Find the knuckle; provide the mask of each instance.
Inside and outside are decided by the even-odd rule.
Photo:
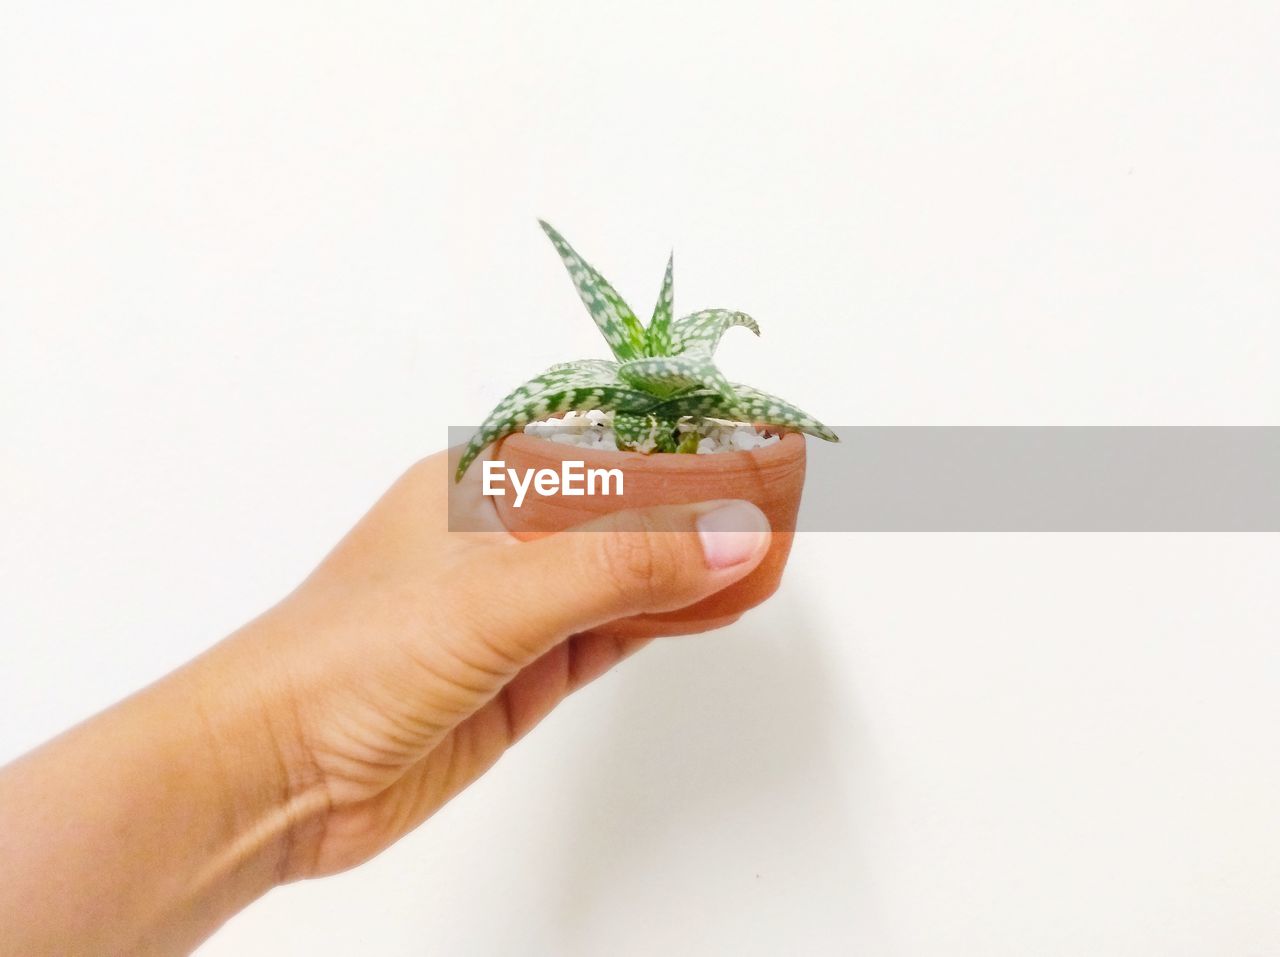
[[[643,513],[631,513],[619,519],[615,528],[602,537],[602,567],[613,584],[624,597],[642,602],[647,606],[662,603],[664,596],[669,595],[679,576],[668,535]]]
[[[489,569],[480,570],[474,562],[463,563],[443,576],[441,593],[451,597],[436,613],[446,621],[440,632],[454,636],[455,648],[464,650],[470,664],[488,671],[517,668],[523,660],[525,650],[515,636],[520,632],[510,613],[514,610],[507,603],[493,601],[488,572],[494,563],[489,559]],[[517,568],[509,568],[503,577],[513,577],[520,573]]]

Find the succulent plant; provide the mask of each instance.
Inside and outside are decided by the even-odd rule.
[[[491,444],[533,422],[565,412],[599,410],[614,413],[613,424],[618,449],[666,452],[692,452],[697,442],[682,442],[677,425],[683,419],[725,419],[800,431],[834,442],[838,437],[810,415],[779,398],[744,385],[729,382],[713,362],[714,353],[725,331],[740,325],[760,335],[756,321],[744,313],[726,309],[707,309],[673,320],[672,258],[668,260],[662,288],[647,328],[615,290],[548,222],[538,221],[559,254],[581,298],[617,360],[586,359],[556,365],[512,391],[494,409],[470,441],[458,465],[455,480],[459,480],[476,457]]]

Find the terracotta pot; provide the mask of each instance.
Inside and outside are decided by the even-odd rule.
[[[753,502],[767,515],[773,531],[771,547],[762,562],[750,575],[721,592],[677,611],[632,617],[616,624],[618,631],[639,636],[688,632],[727,623],[766,599],[777,590],[792,542],[805,474],[805,437],[798,433],[785,434],[780,442],[753,451],[706,454],[646,454],[583,449],[519,433],[506,438],[494,455],[512,469],[559,469],[563,460],[583,461],[586,468],[617,468],[624,473],[624,495],[540,496],[530,493],[519,508],[512,507],[512,495],[494,498],[501,520],[516,538],[528,540],[576,526],[600,515],[625,509],[665,504],[682,504],[719,499],[741,499]]]

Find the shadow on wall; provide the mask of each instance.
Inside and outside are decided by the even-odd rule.
[[[710,635],[661,640],[621,667],[604,717],[574,754],[577,764],[562,771],[565,817],[555,824],[554,855],[545,872],[560,898],[557,926],[564,945],[587,954],[604,941],[617,943],[621,953],[719,952],[735,941],[749,952],[827,953],[837,943],[876,943],[878,924],[859,838],[868,755],[864,730],[839,690],[798,591],[791,587],[729,629]],[[852,639],[827,627],[827,639]]]

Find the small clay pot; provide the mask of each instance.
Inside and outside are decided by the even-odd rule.
[[[512,506],[513,496],[494,497],[501,521],[514,536],[525,541],[570,528],[602,515],[624,509],[725,499],[741,499],[755,503],[767,517],[773,532],[771,546],[759,566],[745,578],[720,592],[684,608],[666,613],[639,615],[613,624],[618,632],[639,636],[689,632],[725,624],[775,593],[791,547],[805,475],[805,437],[800,433],[788,433],[777,443],[749,451],[706,454],[640,453],[586,449],[519,433],[506,438],[493,455],[511,469],[553,469],[558,472],[563,460],[582,461],[586,468],[618,468],[624,475],[624,495],[539,496],[530,492],[519,509]]]

